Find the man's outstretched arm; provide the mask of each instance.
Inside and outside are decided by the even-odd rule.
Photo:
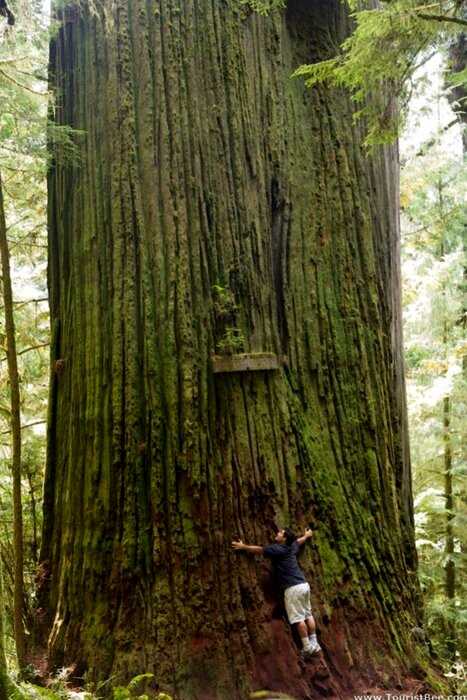
[[[253,554],[263,554],[263,546],[249,545],[244,544],[241,540],[237,541],[232,541],[232,548],[235,550],[241,550],[246,551]]]
[[[304,544],[306,540],[311,538],[313,535],[313,533],[311,529],[307,528],[304,533],[300,538],[297,538],[296,542],[300,545]]]

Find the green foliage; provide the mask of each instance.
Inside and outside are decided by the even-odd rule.
[[[63,696],[61,696],[51,689],[42,687],[27,683],[22,683],[18,684],[14,683],[10,680],[9,687],[9,700],[63,700]]]
[[[140,693],[141,688],[144,687],[145,683],[154,679],[154,674],[150,673],[146,673],[135,676],[126,686],[118,686],[113,688],[113,700],[151,700],[173,700],[168,694],[161,692],[156,695],[152,692],[149,696],[147,693]]]
[[[220,353],[225,354],[229,354],[241,352],[245,345],[245,339],[242,331],[235,325],[236,319],[239,309],[233,293],[230,289],[219,284],[215,284],[212,288],[214,293],[214,312],[219,331],[220,337],[216,344],[216,350]]]
[[[11,258],[16,332],[21,390],[23,515],[25,545],[26,623],[28,627],[34,601],[34,580],[40,542],[42,485],[45,456],[45,424],[47,405],[49,354],[49,324],[46,281],[47,251],[46,227],[47,111],[48,94],[47,81],[48,27],[42,3],[37,1],[11,0],[10,5],[16,17],[16,25],[5,33],[0,19],[0,167],[4,189],[8,240]],[[9,667],[14,669],[14,647],[12,639],[13,562],[12,525],[13,516],[11,462],[10,404],[5,344],[3,308],[0,303],[0,554],[4,562],[6,651]],[[20,685],[15,692],[25,694]]]
[[[217,343],[217,350],[222,354],[232,354],[241,352],[244,349],[245,341],[244,335],[240,329],[233,327],[227,327],[222,338]]]
[[[217,319],[229,318],[236,313],[238,309],[233,292],[228,287],[224,287],[219,284],[215,284],[212,288],[214,293],[214,308]]]
[[[367,130],[365,144],[369,147],[394,140],[403,125],[408,101],[416,86],[416,70],[425,60],[431,51],[445,47],[456,33],[464,29],[463,25],[450,21],[440,21],[440,15],[450,19],[455,18],[462,22],[460,6],[456,3],[443,0],[434,4],[426,0],[397,0],[377,4],[374,9],[363,9],[360,2],[352,0],[350,4],[356,29],[339,47],[336,55],[318,63],[302,66],[295,71],[292,77],[304,77],[309,88],[322,83],[349,90],[356,105],[354,120],[363,119]],[[466,76],[458,72],[456,80],[465,82]]]
[[[466,353],[464,300],[465,240],[467,165],[464,158],[447,146],[449,135],[435,119],[435,131],[415,158],[409,158],[402,172],[401,189],[403,236],[402,256],[404,287],[404,324],[410,433],[414,483],[416,536],[419,556],[419,576],[425,600],[425,624],[432,646],[450,673],[462,677],[463,660],[467,657],[466,636],[467,597],[466,578],[467,521],[464,514],[467,492],[465,473],[465,448],[462,443],[467,400],[467,385],[464,365]],[[454,554],[446,554],[447,520],[445,489],[446,456],[445,397],[449,397],[449,446],[452,453],[453,509],[449,513],[454,534]],[[457,582],[454,605],[445,596],[445,568],[449,560],[454,562]],[[454,667],[446,652],[452,622],[457,630],[457,659]],[[434,115],[448,110],[444,97],[434,95]],[[448,123],[453,115],[448,112],[444,118]]]
[[[9,697],[13,700],[74,700],[78,697],[75,691],[71,691],[66,681],[66,669],[52,680],[48,687],[42,687],[27,683],[22,683],[18,685],[11,683]],[[172,700],[171,696],[163,692],[140,692],[146,683],[154,680],[154,674],[146,673],[135,676],[126,686],[113,686],[111,690],[113,700]],[[78,696],[84,700],[102,700],[102,686],[108,685],[109,681],[99,686],[95,692],[81,691]]]

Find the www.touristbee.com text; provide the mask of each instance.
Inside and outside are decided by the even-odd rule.
[[[385,693],[387,694],[359,695],[355,695],[353,700],[467,700],[467,695],[435,695],[427,693],[428,694],[399,694]]]

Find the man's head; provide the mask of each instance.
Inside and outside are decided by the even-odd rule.
[[[279,544],[285,544],[289,546],[296,540],[296,536],[290,528],[283,529],[278,529],[275,538],[275,542]]]

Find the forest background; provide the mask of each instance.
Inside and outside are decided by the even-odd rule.
[[[466,412],[465,303],[465,251],[467,174],[460,111],[467,108],[456,99],[449,52],[458,35],[438,35],[418,56],[419,66],[404,85],[407,114],[400,143],[402,252],[405,353],[419,572],[426,608],[426,627],[430,644],[446,676],[454,680],[460,693],[466,677],[467,633],[467,516],[466,459],[463,426]],[[81,136],[48,129],[47,57],[49,34],[55,29],[41,0],[9,2],[17,21],[10,27],[7,17],[0,16],[0,163],[13,291],[13,302],[20,395],[21,445],[20,478],[23,524],[24,587],[22,621],[26,631],[31,628],[41,529],[41,500],[45,457],[49,358],[49,325],[47,295],[47,247],[46,206],[47,139],[62,139],[79,168],[73,145]],[[15,636],[15,567],[19,556],[14,534],[14,474],[12,470],[12,431],[11,370],[7,361],[8,344],[5,312],[7,305],[2,298],[0,316],[0,556],[3,573],[3,629],[7,667],[13,677],[17,671]],[[370,146],[380,138],[392,138],[391,128],[384,134],[372,127],[374,115],[366,115],[370,128]],[[324,76],[303,71],[311,82]]]

